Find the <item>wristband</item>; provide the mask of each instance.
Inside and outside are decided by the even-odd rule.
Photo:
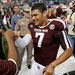
[[[54,68],[56,67],[50,63],[49,65]]]

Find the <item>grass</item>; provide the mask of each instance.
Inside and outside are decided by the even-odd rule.
[[[8,55],[8,45],[6,40],[3,34],[2,35],[3,47],[5,55],[5,59],[7,59]],[[5,29],[7,30],[8,29],[7,25],[4,25]]]
[[[7,59],[8,55],[8,47],[7,42],[3,34],[2,36],[3,46],[5,55],[5,59]]]
[[[2,36],[3,46],[5,57],[6,60],[8,56],[8,45],[6,40],[3,34]],[[15,47],[16,51],[17,53],[17,47]]]

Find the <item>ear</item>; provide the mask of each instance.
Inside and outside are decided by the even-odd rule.
[[[45,16],[47,16],[47,11],[44,11],[43,14]]]

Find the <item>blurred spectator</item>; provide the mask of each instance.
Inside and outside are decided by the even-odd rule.
[[[63,5],[64,4],[59,4],[59,8],[60,6],[62,9]]]
[[[67,11],[63,11],[62,13],[62,17],[61,17],[64,21],[67,17]]]
[[[21,19],[19,19],[15,26],[15,30],[20,31],[21,35],[22,36],[19,36],[23,38],[26,34],[28,30],[28,24],[30,21],[30,8],[28,4],[26,4],[25,6],[24,4],[23,11],[24,17]],[[31,67],[31,63],[32,53],[33,45],[32,41],[26,46],[27,54],[27,63],[29,70]],[[22,58],[24,54],[25,48],[19,48],[18,46],[18,54],[20,66],[21,66]]]
[[[7,28],[11,28],[11,19],[12,13],[11,15],[11,10],[8,8],[4,17],[3,22],[3,23],[7,25]]]
[[[12,16],[11,11],[8,7],[6,14],[7,25],[9,29],[10,27],[11,29],[11,18]]]
[[[56,14],[57,18],[61,18],[62,12],[62,8],[60,7],[59,6],[56,10]]]
[[[67,18],[68,24],[68,36],[70,40],[72,45],[72,49],[74,50],[75,37],[75,4],[72,8],[72,14],[68,16],[68,20]]]
[[[18,19],[20,19],[24,16],[20,13],[20,9],[18,5],[14,5],[13,9],[15,13],[16,14],[12,15],[11,22],[11,29],[13,32],[15,24],[17,23]]]
[[[2,40],[2,36],[3,28],[5,31],[4,25],[3,27],[3,23],[2,19],[3,21],[2,16],[2,12],[0,10],[0,59],[5,59],[4,52],[3,51]]]
[[[56,18],[55,12],[56,14],[56,9],[54,8],[49,8],[48,11],[47,18],[49,19]]]
[[[2,6],[0,7],[1,15],[4,15],[4,11]]]
[[[4,16],[6,14],[7,8],[8,7],[4,7]]]
[[[67,19],[68,13],[67,15],[67,11],[63,11],[62,14],[61,18],[66,24],[66,29],[65,29],[68,34],[68,27],[67,29],[68,25],[67,23],[68,23]]]
[[[51,8],[51,2],[49,0],[48,4],[48,8]]]
[[[74,4],[74,1],[70,1],[69,5],[70,7],[71,10]]]
[[[65,10],[66,12],[67,8],[64,4],[59,4],[59,8],[60,6],[64,12]]]

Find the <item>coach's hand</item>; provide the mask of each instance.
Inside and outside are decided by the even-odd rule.
[[[46,66],[45,70],[44,68],[45,74],[46,75],[52,75],[54,72],[54,68],[52,66],[48,65],[49,66]]]
[[[20,35],[20,32],[19,32],[15,30],[16,31],[13,31],[15,37],[15,41]]]

